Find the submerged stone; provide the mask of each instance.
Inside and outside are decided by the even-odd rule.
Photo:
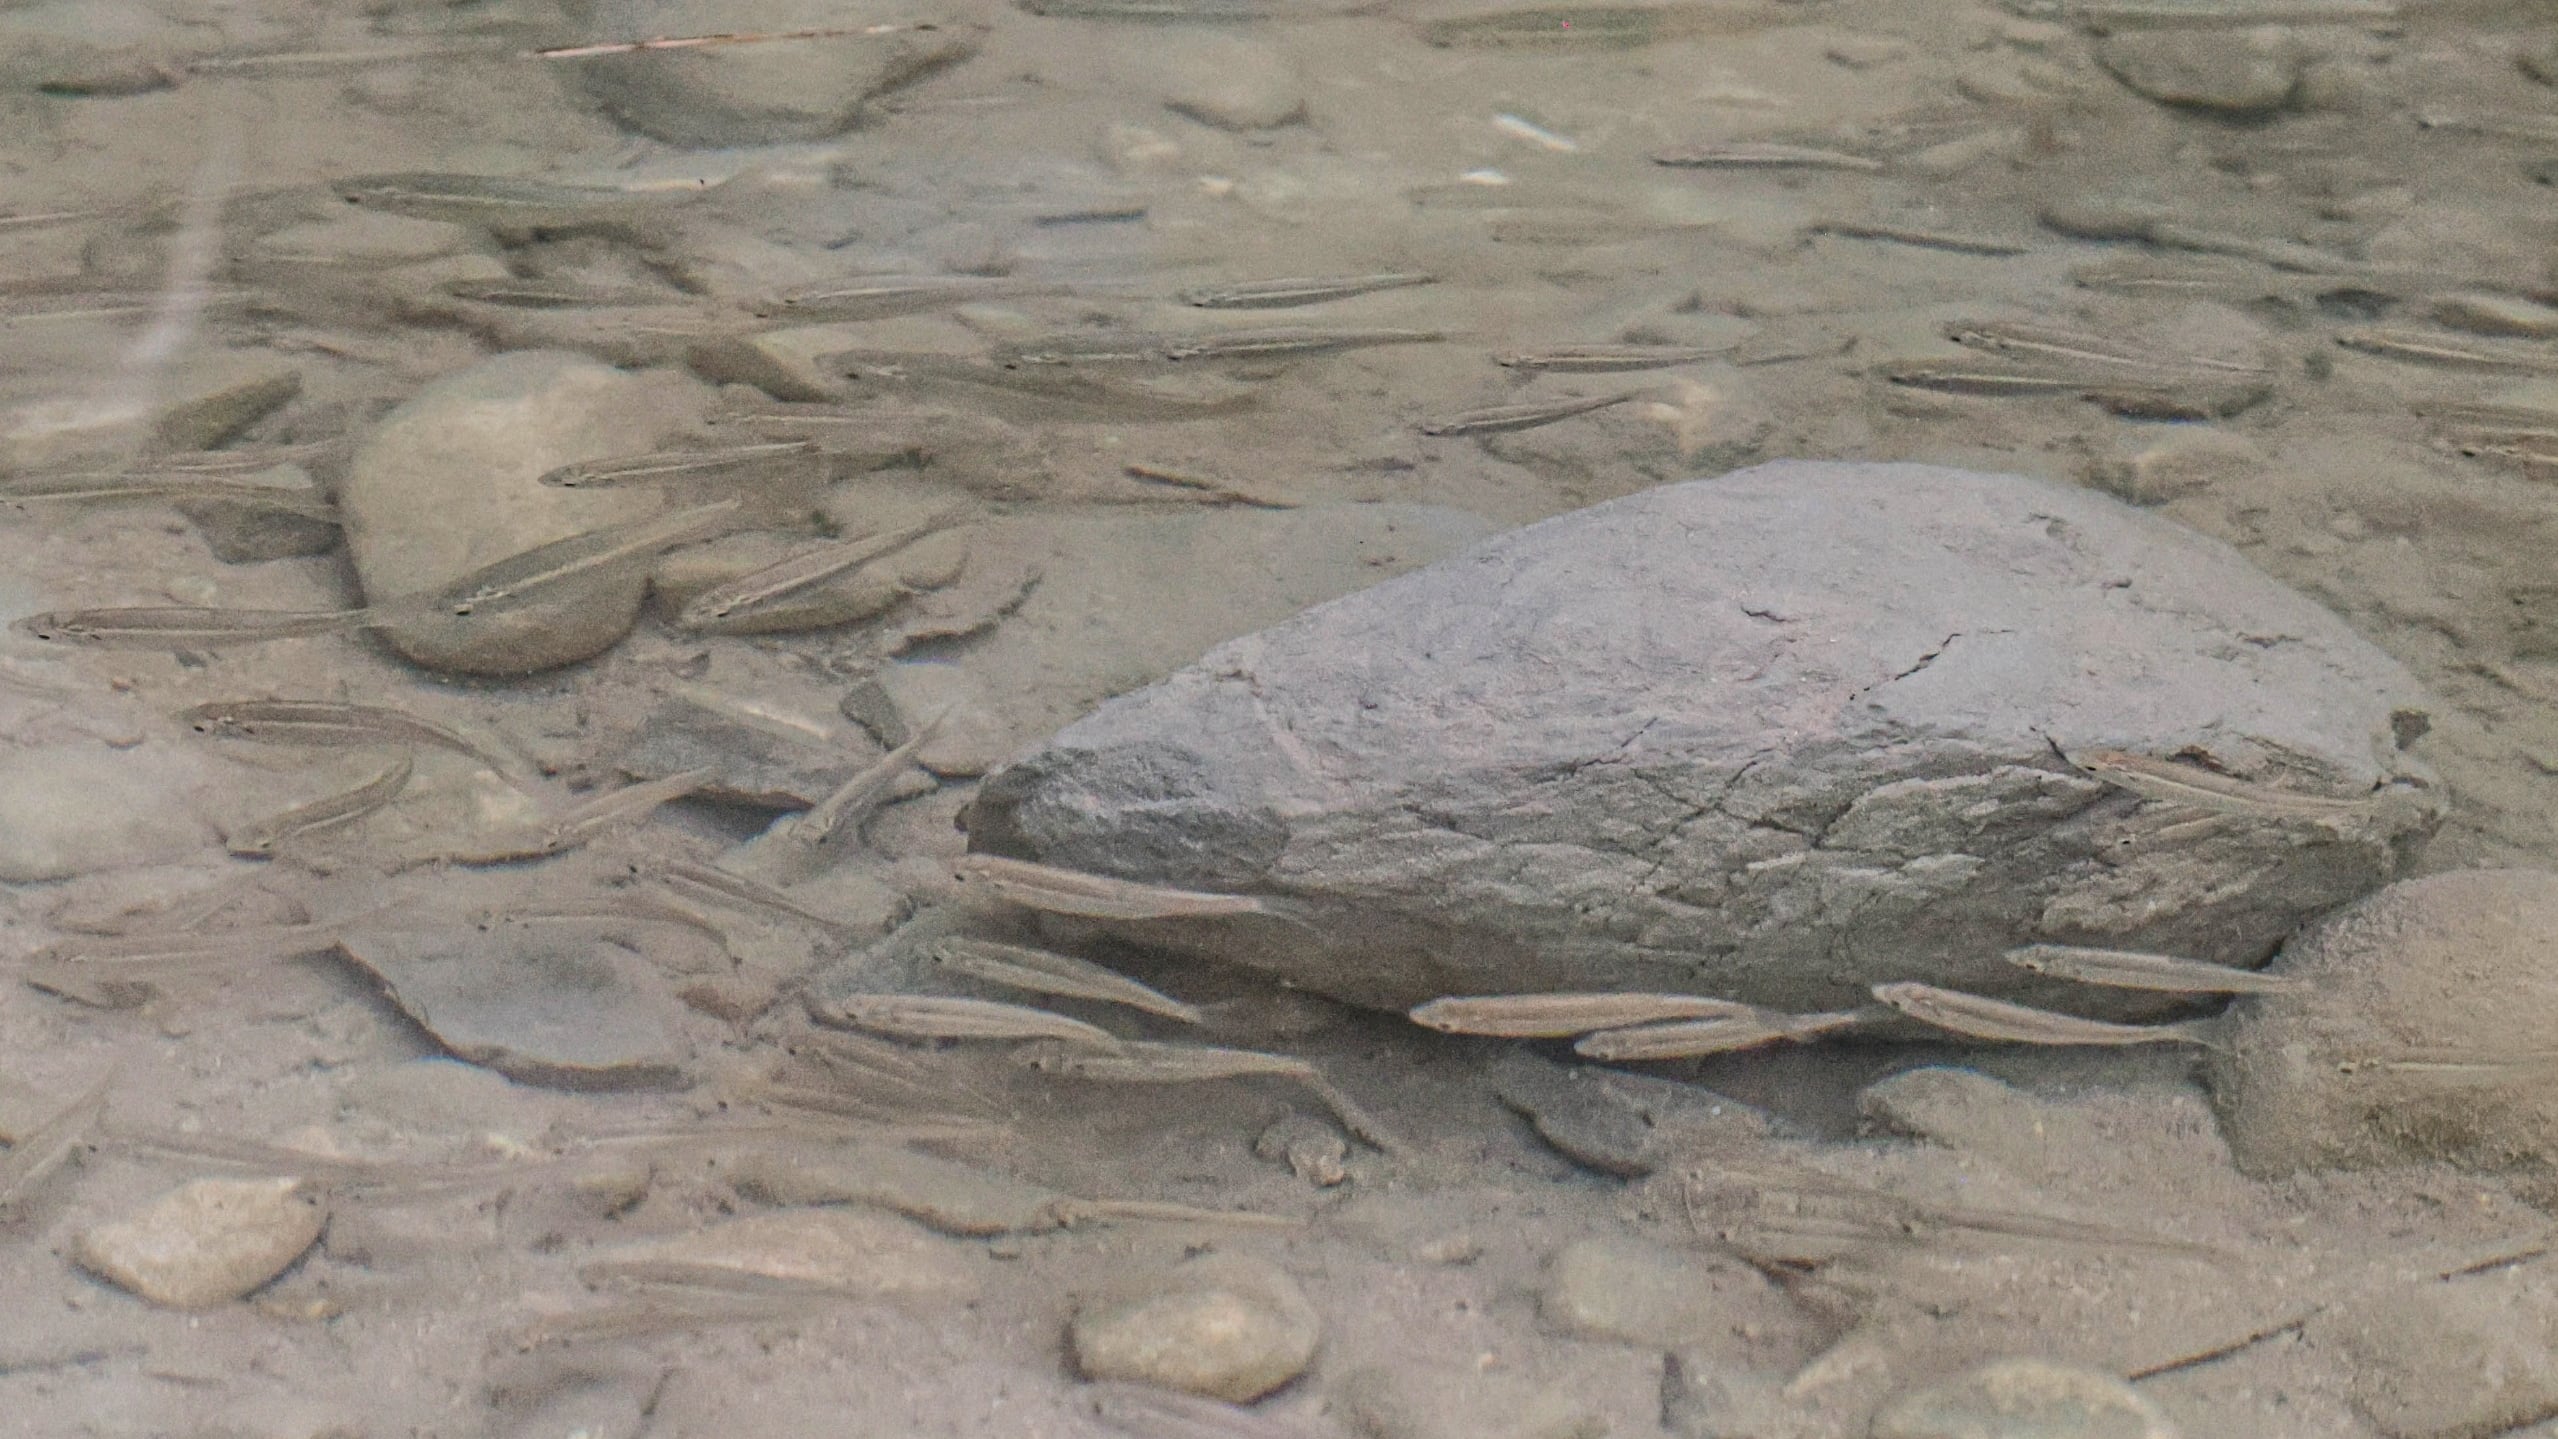
[[[2031,479],[1918,465],[1785,462],[1653,490],[1530,526],[1216,649],[1159,684],[1109,702],[989,779],[965,816],[972,849],[1150,883],[1269,897],[1266,914],[1112,923],[1132,938],[1251,965],[1345,1000],[1398,1009],[1439,995],[1600,988],[1680,990],[1810,1010],[1863,1003],[1872,984],[1907,979],[2052,1000],[2000,953],[2036,940],[2137,948],[2254,966],[2300,923],[2394,878],[2443,813],[2425,767],[2404,748],[2424,732],[2431,702],[2401,665],[2222,544],[2099,495]],[[2070,761],[2114,753],[2263,787],[2206,808],[2145,796]],[[2089,1008],[2139,1014],[2157,998],[2106,995]],[[2346,801],[2311,813],[2286,794]]]

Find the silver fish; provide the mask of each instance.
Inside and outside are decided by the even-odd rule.
[[[1598,1031],[1676,1020],[1728,1018],[1752,1012],[1754,1007],[1732,1001],[1696,995],[1594,992],[1448,997],[1430,1001],[1408,1011],[1412,1022],[1446,1033],[1515,1038],[1567,1038]]]
[[[1121,1041],[1104,1029],[1045,1010],[994,1001],[934,996],[879,994],[836,997],[825,1005],[839,1021],[872,1032],[904,1038],[994,1040],[1045,1040],[1083,1046],[1113,1047]]]
[[[989,855],[965,855],[954,864],[956,875],[967,886],[981,889],[1000,900],[1034,910],[1089,918],[1127,920],[1184,917],[1205,917],[1268,913],[1269,905],[1258,897],[1179,890]]]
[[[2100,986],[2185,994],[2262,994],[2296,992],[2308,983],[2299,976],[2269,974],[2184,958],[2133,951],[2050,944],[2034,944],[2007,950],[2002,957],[2009,963],[2033,973]]]
[[[1294,1080],[1322,1099],[1352,1134],[1384,1152],[1400,1152],[1403,1144],[1356,1105],[1305,1059],[1257,1051],[1121,1040],[1108,1048],[1075,1049],[1050,1043],[1030,1043],[1017,1051],[1017,1061],[1034,1070],[1095,1082],[1137,1084],[1181,1084],[1247,1077],[1274,1077]]]
[[[1650,390],[1631,390],[1595,397],[1569,397],[1476,409],[1422,422],[1415,427],[1425,436],[1448,437],[1511,432],[1544,426],[1561,420],[1620,405],[1649,394]]]
[[[1101,965],[1050,951],[956,936],[934,945],[931,956],[944,968],[978,981],[1038,992],[1122,1005],[1198,1026],[1206,1021],[1201,1011]]]
[[[1182,292],[1180,299],[1193,307],[1216,309],[1248,309],[1285,308],[1321,303],[1373,293],[1435,283],[1436,276],[1418,272],[1394,272],[1358,276],[1303,277],[1234,283],[1196,288]]]
[[[130,607],[48,612],[22,618],[11,625],[12,630],[43,641],[103,648],[162,650],[211,650],[237,645],[350,632],[379,623],[374,611],[367,609],[332,611],[275,611],[188,607]]]
[[[2182,1043],[2212,1047],[2207,1021],[2197,1020],[2169,1024],[2131,1025],[2071,1016],[1914,982],[1879,984],[1872,991],[1876,998],[1911,1018],[1971,1038],[2021,1044],[2119,1046],[2159,1043]]]
[[[797,478],[823,473],[822,450],[811,440],[754,443],[699,450],[667,450],[611,459],[575,462],[543,473],[537,483],[557,488],[598,488],[621,485],[750,479]]]
[[[239,828],[226,838],[230,853],[246,856],[268,856],[287,842],[360,820],[388,805],[405,788],[413,773],[413,757],[403,753],[377,776],[349,790],[294,807]]]

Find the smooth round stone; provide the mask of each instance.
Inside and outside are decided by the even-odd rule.
[[[585,491],[541,486],[538,476],[563,464],[647,451],[706,409],[711,391],[689,378],[666,373],[630,373],[566,351],[523,351],[497,357],[433,383],[383,418],[354,457],[339,497],[351,558],[368,602],[431,592],[489,564],[529,549],[651,513],[662,501],[638,491]],[[428,668],[457,673],[505,675],[532,673],[588,659],[627,635],[640,613],[650,569],[643,563],[610,568],[570,581],[539,598],[462,617],[438,615],[403,622],[383,632],[401,654]]]
[[[1085,1304],[1073,1317],[1069,1338],[1077,1364],[1086,1378],[1148,1384],[1237,1403],[1250,1403],[1296,1377],[1311,1362],[1320,1338],[1320,1319],[1293,1280],[1267,1261],[1214,1253],[1134,1281],[1115,1294]]]
[[[2214,1056],[2209,1073],[2233,1157],[2251,1175],[2274,1176],[2304,1170],[2443,1161],[2481,1171],[2550,1171],[2558,1156],[2558,1096],[2542,1066],[2514,1061],[2545,1053],[2558,1017],[2558,874],[2531,870],[2454,871],[2397,883],[2305,930],[2285,946],[2268,971],[2306,981],[2298,991],[2238,1001],[2224,1053]]]
[[[1874,1417],[1871,1439],[2179,1439],[2179,1431],[2159,1407],[2112,1374],[2079,1366],[2031,1358],[1999,1359],[1893,1401]]]
[[[76,1258],[83,1267],[156,1304],[179,1309],[207,1308],[244,1295],[274,1279],[316,1241],[327,1219],[320,1198],[298,1178],[277,1177],[249,1180],[203,1179],[181,1186],[132,1216],[88,1229],[77,1240]]]

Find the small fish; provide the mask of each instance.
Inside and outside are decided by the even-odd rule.
[[[713,865],[688,861],[669,861],[649,863],[642,871],[656,885],[698,898],[708,898],[711,903],[778,913],[831,932],[842,933],[850,927],[845,923],[802,906],[776,887]]]
[[[1820,148],[1765,142],[1731,142],[1657,152],[1652,157],[1654,164],[1675,168],[1809,169],[1875,173],[1887,168],[1884,162],[1869,157]]]
[[[2242,815],[2337,816],[2369,812],[2375,795],[2340,796],[2305,793],[2234,778],[2215,771],[2117,750],[2071,750],[2064,755],[2070,764],[2144,798],[2221,813]]]
[[[1712,5],[1583,5],[1505,9],[1435,20],[1422,27],[1423,40],[1432,46],[1466,48],[1606,49],[1642,47],[1659,41],[1715,33],[1740,33],[1773,22],[1773,17],[1756,6]]]
[[[1600,1031],[1582,1036],[1573,1047],[1578,1054],[1605,1062],[1693,1058],[1738,1051],[1780,1041],[1799,1042],[1867,1022],[1872,1014],[1865,1010],[1801,1014],[1754,1008],[1747,1013],[1667,1022]]]
[[[1292,357],[1377,346],[1439,342],[1446,338],[1441,331],[1403,328],[1321,329],[1302,327],[1279,327],[1190,337],[1175,342],[1165,354],[1172,361]]]
[[[911,1039],[1042,1040],[1082,1046],[1114,1047],[1121,1042],[1104,1029],[1042,1009],[987,1000],[895,994],[850,995],[826,1001],[830,1014],[844,1023],[876,1033]]]
[[[2007,950],[2002,957],[2009,963],[2033,973],[2092,985],[2170,993],[2205,994],[2263,994],[2297,992],[2308,983],[2299,976],[2270,974],[2177,957],[2141,952],[2051,944],[2034,944]]]
[[[2092,369],[2164,370],[2173,372],[2220,371],[2252,377],[2265,375],[2266,367],[2259,362],[2202,355],[2163,353],[2135,338],[2119,337],[2034,322],[1994,320],[1962,322],[1946,327],[1946,338],[1964,347],[2020,357],[2033,362],[2083,366]]]
[[[811,440],[743,444],[712,449],[659,451],[604,460],[575,462],[543,473],[537,482],[545,486],[578,489],[623,485],[721,480],[799,478],[823,472],[822,450]]]
[[[726,499],[572,536],[501,559],[431,593],[393,598],[376,609],[396,615],[414,612],[464,618],[537,600],[544,592],[581,577],[648,562],[662,551],[716,533],[741,506],[740,500]]]
[[[714,769],[695,768],[650,781],[622,786],[569,809],[549,820],[538,843],[538,853],[551,856],[582,845],[615,826],[639,820],[658,808],[703,789],[718,776]]]
[[[2558,349],[2520,344],[2503,345],[2428,332],[2363,327],[2336,335],[2338,345],[2377,356],[2409,362],[2504,373],[2558,374]]]
[[[1570,397],[1481,408],[1426,421],[1415,426],[1422,434],[1437,437],[1452,437],[1522,431],[1629,402],[1651,392],[1641,389],[1594,397]]]
[[[427,745],[467,757],[504,776],[521,776],[526,766],[445,727],[397,710],[367,705],[315,700],[251,699],[203,703],[175,716],[199,734],[271,743],[321,747],[358,747],[388,744]]]
[[[1809,227],[1810,233],[1896,244],[1957,254],[1987,257],[2011,257],[2026,254],[2029,247],[2021,243],[1993,237],[1942,232],[1885,224],[1839,219],[1817,221]]]
[[[1979,361],[1947,359],[1919,359],[1888,363],[1879,369],[1880,376],[1892,384],[1942,393],[1987,397],[2007,397],[2081,394],[2091,387],[2085,376]]]
[[[251,926],[233,930],[177,931],[66,941],[29,956],[19,975],[31,988],[80,1004],[107,1009],[131,1008],[147,1003],[160,981],[268,963],[332,949],[345,927],[342,923]]]
[[[1391,1133],[1363,1112],[1307,1060],[1267,1052],[1139,1041],[1119,1041],[1109,1048],[1078,1049],[1047,1043],[1029,1043],[1016,1052],[1016,1061],[1038,1071],[1094,1082],[1140,1084],[1181,1084],[1247,1077],[1275,1077],[1296,1081],[1322,1100],[1353,1135],[1386,1153],[1398,1152],[1404,1147]]]
[[[667,206],[670,194],[680,197],[700,191],[664,192],[561,183],[529,178],[422,172],[355,177],[334,182],[330,188],[347,203],[409,217],[485,225],[564,226],[610,220]]]
[[[955,506],[897,531],[822,544],[700,593],[685,605],[675,618],[676,627],[698,634],[718,634],[757,623],[859,567],[957,523],[967,512]]]
[[[13,1139],[5,1155],[0,1155],[0,1222],[19,1218],[42,1184],[97,1133],[118,1074],[112,1069],[84,1093]]]
[[[997,277],[955,275],[884,275],[804,287],[779,293],[755,307],[759,315],[788,318],[795,323],[834,323],[889,318],[1002,298],[1016,298],[1063,293],[1062,285]]]
[[[333,524],[338,522],[338,509],[317,491],[209,478],[105,476],[63,476],[0,483],[0,503],[54,503],[185,502],[220,503],[275,512]]]
[[[1419,272],[1391,272],[1358,276],[1300,277],[1244,282],[1197,288],[1181,292],[1181,301],[1194,307],[1214,309],[1261,309],[1284,308],[1318,304],[1367,294],[1436,283],[1436,276]]]
[[[780,881],[793,884],[813,877],[829,864],[829,849],[838,835],[852,835],[888,795],[892,785],[907,772],[917,754],[933,740],[948,711],[944,709],[922,724],[904,742],[847,780],[805,812],[776,821],[754,858],[763,872]]]
[[[972,979],[1031,991],[1122,1005],[1196,1026],[1206,1022],[1201,1011],[1101,965],[1051,951],[956,936],[934,945],[931,956],[943,967]]]
[[[212,650],[238,645],[349,632],[378,623],[377,613],[369,609],[330,611],[278,611],[185,607],[131,607],[48,612],[22,618],[11,625],[13,631],[44,641],[102,648],[184,651]]]
[[[1731,1018],[1755,1012],[1754,1006],[1696,995],[1592,992],[1450,997],[1430,1001],[1408,1011],[1412,1022],[1446,1033],[1513,1038],[1567,1038],[1592,1032],[1672,1020]]]
[[[971,888],[981,888],[999,900],[1043,912],[1099,919],[1134,920],[1183,917],[1209,917],[1268,913],[1269,905],[1259,897],[1180,890],[990,855],[974,854],[961,857],[955,864],[956,877]]]
[[[1645,344],[1580,344],[1552,346],[1497,355],[1494,361],[1503,367],[1522,370],[1563,373],[1616,373],[1677,366],[1703,362],[1729,350],[1731,346],[1705,346]]]
[[[460,301],[518,309],[550,310],[654,307],[684,303],[689,297],[674,291],[635,289],[611,289],[562,284],[550,284],[511,278],[503,280],[449,279],[437,288],[442,294]]]
[[[388,805],[407,786],[413,771],[413,757],[403,753],[376,777],[349,790],[300,805],[239,828],[227,837],[228,852],[244,856],[270,856],[285,843],[360,820]]]
[[[2020,1044],[2121,1046],[2157,1043],[2184,1043],[2212,1047],[2206,1020],[2193,1020],[2170,1024],[2134,1025],[2087,1019],[1912,982],[1875,985],[1874,997],[1911,1018],[1967,1037]]]

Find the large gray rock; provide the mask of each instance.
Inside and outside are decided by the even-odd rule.
[[[631,374],[572,353],[525,351],[499,356],[437,381],[384,417],[356,453],[339,496],[351,558],[368,602],[430,592],[509,555],[649,513],[662,502],[646,492],[543,487],[537,477],[565,463],[647,451],[707,408],[709,390],[674,373]],[[404,622],[385,631],[394,648],[422,666],[460,673],[523,674],[586,660],[619,640],[635,623],[649,583],[646,566],[626,566],[567,583],[539,601],[465,618],[431,616]]]
[[[1285,897],[1266,915],[1132,925],[1134,937],[1246,963],[1352,1001],[1398,1007],[1439,995],[1562,988],[1673,988],[1801,1007],[1861,1003],[1871,983],[1908,978],[2035,995],[1999,952],[2036,940],[2131,946],[2254,965],[2304,920],[2386,882],[2441,814],[2406,743],[2422,732],[2428,701],[2402,667],[2222,545],[2098,495],[2032,480],[1922,466],[1786,462],[1643,493],[1531,526],[1218,648],[1162,683],[1111,702],[990,779],[965,816],[973,849],[1163,884]],[[2060,757],[2100,748],[2198,760],[2271,784],[2335,795],[2385,791],[2344,816],[2228,815],[2215,820],[2117,788]]]

